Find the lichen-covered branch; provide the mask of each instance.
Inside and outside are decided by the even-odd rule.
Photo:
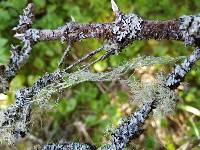
[[[142,134],[142,130],[141,127],[144,123],[144,122],[154,108],[156,108],[159,103],[158,99],[153,99],[151,104],[148,103],[144,104],[142,108],[138,111],[137,111],[133,114],[125,121],[121,123],[114,133],[111,138],[111,142],[102,149],[109,150],[113,149],[116,150],[120,150],[126,147],[131,140],[138,137],[138,136]],[[173,90],[177,88],[180,84],[182,82],[183,82],[185,77],[197,60],[198,61],[200,58],[200,49],[196,48],[192,54],[185,60],[181,66],[177,65],[173,71],[168,76],[166,80],[165,86],[170,89]]]
[[[192,54],[180,65],[177,65],[174,69],[171,74],[169,74],[166,80],[166,86],[173,90],[174,89],[176,89],[184,79],[187,74],[191,69],[197,60],[198,61],[200,58],[200,49],[198,48],[196,48]]]
[[[70,142],[72,143],[68,142],[62,142],[61,144],[61,142],[57,144],[48,144],[43,147],[42,150],[96,150],[96,147],[92,145],[88,144],[83,144],[75,142]]]
[[[23,42],[23,46],[22,49],[19,45],[15,46],[12,45],[11,48],[11,56],[10,58],[7,66],[1,66],[0,77],[0,93],[4,93],[5,92],[9,89],[9,85],[11,81],[16,75],[17,73],[21,68],[27,61],[29,57],[29,55],[32,49],[32,47],[37,38],[37,37],[33,35],[38,32],[33,32],[32,33],[33,29],[28,29],[30,28],[32,24],[33,12],[33,4],[28,4],[28,6],[23,10],[23,14],[21,16],[20,14],[19,23],[17,26],[18,27],[13,28],[17,33],[16,32],[16,37],[21,37],[21,41]]]
[[[113,54],[120,52],[122,49],[136,40],[155,39],[159,40],[164,39],[185,41],[186,45],[187,44],[199,45],[199,23],[200,19],[199,15],[189,16],[183,16],[176,20],[160,21],[151,21],[145,20],[132,13],[128,14],[123,14],[119,9],[116,4],[112,0],[112,8],[116,15],[115,21],[110,23],[102,23],[80,24],[75,22],[71,22],[67,23],[63,26],[53,30],[47,29],[31,29],[32,22],[33,12],[33,4],[29,4],[20,17],[19,24],[14,29],[16,32],[15,37],[21,40],[24,44],[23,48],[16,46],[12,46],[12,54],[9,62],[7,67],[1,67],[1,71],[0,78],[1,84],[0,91],[5,92],[8,90],[10,81],[14,78],[18,71],[26,62],[32,49],[34,43],[38,41],[59,40],[71,42],[78,41],[82,39],[91,38],[100,38],[108,41],[108,43],[112,46],[108,47],[108,51],[106,55],[100,60],[102,60]]]
[[[151,112],[154,107],[154,101],[153,103],[149,103],[145,104],[142,108],[131,115],[128,119],[123,121],[112,135],[111,140],[105,145],[99,148],[97,149],[99,150],[120,150],[126,147],[132,139],[137,138],[142,132],[141,126],[143,125],[145,121],[148,117],[150,112]],[[55,144],[48,144],[43,147],[42,150],[86,150],[96,150],[97,148],[94,146],[86,144],[82,144],[74,142],[73,143]]]
[[[124,148],[128,145],[130,141],[136,138],[141,135],[142,131],[141,127],[144,123],[147,118],[148,118],[149,114],[155,106],[155,102],[157,101],[153,101],[152,103],[146,103],[141,109],[137,111],[127,118],[127,120],[123,121],[116,130],[111,136],[111,139],[108,144],[98,149],[101,150],[120,150]]]
[[[44,76],[39,79],[38,79],[36,83],[34,83],[32,87],[26,88],[16,91],[15,97],[16,101],[14,105],[13,103],[7,110],[3,111],[3,114],[1,114],[0,125],[0,135],[7,135],[8,139],[4,139],[12,142],[17,139],[22,138],[26,136],[28,130],[27,126],[30,120],[34,96],[42,90],[46,86],[55,82],[61,82],[62,78],[60,75],[60,71],[56,71],[53,73],[44,75]],[[9,136],[8,134],[4,132],[8,132],[8,131],[4,129],[9,129]]]
[[[120,150],[126,147],[130,141],[136,138],[140,135],[141,135],[143,130],[141,128],[147,118],[152,111],[154,109],[158,106],[159,102],[159,100],[158,99],[154,99],[153,98],[152,103],[145,103],[142,108],[131,115],[126,121],[122,122],[116,130],[114,134],[112,135],[111,140],[106,146],[103,146],[103,150],[109,150],[113,149],[116,150]],[[175,69],[168,76],[166,80],[165,86],[170,89],[173,90],[177,88],[184,79],[187,74],[191,69],[195,62],[199,60],[200,56],[200,50],[198,47],[183,63],[181,66],[177,65]]]
[[[199,44],[199,27],[200,19],[199,15],[187,16],[181,16],[179,19],[163,21],[158,21],[146,20],[142,19],[135,14],[132,13],[128,14],[124,14],[120,12],[116,15],[116,19],[114,22],[106,23],[101,23],[81,24],[74,22],[67,23],[61,27],[52,30],[48,29],[34,29],[34,32],[37,32],[38,40],[42,41],[55,40],[66,40],[77,41],[81,39],[94,38],[98,38],[102,39],[113,40],[117,42],[125,42],[128,44],[132,43],[135,40],[155,39],[159,40],[163,39],[174,40],[184,41],[188,44]],[[21,37],[18,38],[21,39]]]
[[[12,105],[6,110],[5,110],[1,116],[0,123],[0,136],[6,134],[4,133],[8,131],[4,129],[9,129],[9,135],[8,140],[11,139],[16,140],[25,137],[28,131],[28,125],[31,118],[32,107],[34,103],[39,105],[41,107],[48,103],[48,100],[51,98],[52,94],[57,93],[62,90],[70,87],[79,83],[89,81],[107,81],[118,80],[122,75],[135,68],[144,66],[148,66],[158,64],[166,64],[173,63],[184,58],[180,57],[176,58],[164,57],[152,57],[140,57],[115,68],[112,71],[103,73],[93,73],[89,71],[85,70],[81,70],[70,73],[60,70],[56,70],[55,72],[46,74],[35,82],[32,87],[28,87],[17,91],[15,95],[16,102]]]

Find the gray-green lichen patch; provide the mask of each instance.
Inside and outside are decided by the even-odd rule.
[[[116,16],[116,19],[110,29],[111,30],[113,35],[114,35],[112,39],[110,39],[108,45],[111,45],[109,46],[108,47],[108,51],[110,51],[114,54],[119,52],[129,44],[135,39],[140,39],[140,34],[139,34],[142,28],[142,24],[143,20],[135,14],[133,13],[127,14],[123,14],[119,9],[117,5],[114,0],[111,0],[112,8]]]
[[[183,16],[179,18],[180,24],[179,28],[182,33],[186,45],[191,45],[196,43],[197,39],[199,39],[200,37],[200,14],[196,15],[186,16]]]
[[[54,144],[48,144],[43,147],[42,150],[93,150],[97,149],[93,146],[88,144],[83,144],[75,142],[60,142],[57,144],[52,143]]]
[[[143,66],[151,66],[157,64],[165,64],[174,63],[179,60],[181,60],[184,58],[180,57],[176,58],[166,57],[153,57],[147,56],[149,57],[139,57],[129,61],[118,67],[113,69],[112,71],[101,73],[93,73],[89,71],[85,70],[81,70],[73,72],[74,73],[59,72],[60,76],[63,77],[64,82],[63,80],[62,82],[58,80],[57,82],[55,81],[54,83],[50,84],[38,92],[33,99],[34,99],[35,102],[39,104],[39,106],[44,107],[48,105],[48,101],[51,97],[53,93],[56,93],[63,90],[64,89],[69,88],[80,83],[87,81],[105,81],[120,80],[120,76],[124,75],[125,74],[129,71],[134,69],[135,68],[139,68]],[[140,91],[142,90],[140,89],[136,89]]]
[[[171,89],[173,89],[177,88],[184,79],[186,75],[192,68],[196,61],[198,61],[200,58],[200,49],[198,48],[196,49],[195,49],[193,53],[186,59],[185,60],[181,65],[176,65],[176,66],[172,72],[173,73],[170,73],[166,80],[166,81],[165,85]]]
[[[135,38],[136,39],[141,39],[140,32],[142,29],[142,24],[143,20],[135,14],[126,14],[118,13],[117,17],[112,26],[110,27],[113,35],[114,35],[112,39],[110,39],[107,48],[108,46],[108,51],[110,51],[114,54],[118,53],[129,44],[133,42]]]
[[[123,15],[125,14],[119,15],[115,21],[113,26],[112,29],[113,34],[117,35],[115,41],[118,43],[126,41],[128,39],[134,39],[139,38],[139,32],[140,32],[142,28],[141,23],[142,25],[143,20],[135,14],[132,13],[132,14]]]

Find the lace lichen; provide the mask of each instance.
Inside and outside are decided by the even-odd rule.
[[[99,73],[93,73],[89,71],[85,70],[80,70],[72,73],[68,73],[60,71],[60,75],[64,79],[49,85],[43,89],[35,96],[34,101],[40,104],[38,105],[42,107],[47,104],[48,104],[48,101],[51,97],[53,93],[56,93],[62,91],[62,90],[78,84],[87,81],[105,81],[120,80],[120,76],[121,76],[127,73],[128,71],[145,66],[151,66],[157,64],[166,64],[173,63],[183,58],[183,57],[174,58],[168,57],[155,57],[150,56],[146,57],[139,57],[130,61],[129,61],[118,67],[109,72]]]
[[[139,57],[135,59],[129,61],[113,69],[112,71],[100,73],[94,73],[87,70],[80,70],[70,73],[64,72],[66,71],[57,70],[53,73],[47,74],[38,80],[31,88],[27,88],[20,90],[16,93],[16,104],[14,104],[5,111],[4,110],[0,119],[0,125],[2,128],[0,131],[0,135],[2,140],[12,143],[13,141],[18,139],[24,137],[29,129],[28,126],[31,120],[30,114],[33,108],[33,103],[45,110],[45,108],[49,109],[51,106],[50,100],[53,94],[62,92],[65,89],[86,81],[106,81],[121,80],[120,77],[136,68],[139,68],[145,66],[151,66],[157,64],[165,64],[174,63],[184,57],[170,58],[172,57],[155,57],[149,56],[147,57]],[[163,86],[163,80],[160,84],[161,80],[162,79],[158,79],[159,83],[157,86],[152,86],[152,93],[156,89],[161,93],[159,98],[166,95],[168,96],[167,91]],[[166,106],[169,102],[162,101],[162,105],[160,101],[160,109]],[[136,91],[140,91],[139,87]],[[151,98],[156,98],[154,97],[148,97]],[[33,98],[29,97],[33,96]]]
[[[163,74],[158,74],[153,81],[149,82],[141,82],[138,80],[128,80],[124,81],[130,88],[130,90],[132,94],[131,101],[138,105],[142,106],[143,105],[147,103],[151,102],[155,100],[157,101],[157,107],[153,110],[154,112],[154,116],[157,117],[161,117],[171,113],[174,111],[176,102],[177,96],[176,92],[165,86],[165,83],[166,79]]]

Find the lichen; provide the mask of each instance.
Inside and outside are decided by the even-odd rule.
[[[58,144],[52,143],[53,144],[48,144],[43,147],[42,150],[94,150],[97,149],[93,146],[88,144],[83,144],[75,142],[71,143],[73,142],[59,142]]]
[[[184,79],[186,75],[191,69],[197,60],[198,61],[200,58],[200,49],[196,48],[198,49],[195,49],[193,53],[186,59],[185,60],[181,65],[176,65],[173,71],[168,76],[166,80],[165,85],[171,89],[173,89],[177,88]]]
[[[27,37],[32,39],[32,40],[36,42],[40,37],[39,34],[39,30],[34,29],[31,29],[27,30],[27,31],[25,35],[25,39]]]
[[[179,28],[182,33],[186,45],[194,45],[196,41],[196,40],[200,38],[200,14],[196,15],[186,16],[182,16],[179,18],[180,24]]]
[[[26,30],[27,30],[28,26],[32,25],[32,19],[34,15],[33,14],[33,7],[34,7],[32,3],[28,4],[28,6],[23,10],[23,14],[21,15],[20,15],[19,19],[19,23],[18,23],[17,27],[14,27],[13,30],[23,32]]]
[[[123,121],[111,136],[111,140],[104,146],[101,147],[97,150],[120,150],[126,147],[130,141],[137,137],[142,133],[142,129],[139,128],[144,124],[144,122],[153,108],[154,108],[154,104],[153,102],[149,102],[145,104],[144,104],[142,108],[129,116],[126,120]]]
[[[139,38],[139,32],[140,32],[142,28],[141,23],[142,25],[143,20],[135,14],[131,13],[133,14],[128,14],[126,15],[122,14],[118,17],[116,19],[112,28],[112,31],[115,36],[116,34],[116,42],[122,42],[127,40],[125,39],[132,39]]]
[[[135,14],[131,13],[132,14],[128,14],[118,13],[117,17],[112,26],[110,27],[113,34],[114,35],[113,38],[109,40],[108,45],[110,45],[110,47],[108,47],[108,51],[110,51],[114,54],[118,54],[124,48],[129,44],[133,42],[135,38],[136,39],[140,39],[141,37],[140,32],[142,29],[142,24],[143,20]]]
[[[129,71],[134,69],[135,68],[139,68],[143,66],[149,66],[157,64],[166,64],[173,63],[176,61],[183,59],[183,57],[174,58],[168,57],[153,57],[149,56],[147,57],[139,57],[134,59],[127,62],[122,65],[115,68],[111,71],[110,72],[98,73],[93,73],[89,71],[85,70],[81,70],[70,73],[62,72],[58,72],[63,79],[63,80],[52,82],[54,83],[50,84],[44,88],[34,97],[34,101],[39,104],[39,106],[43,107],[48,106],[48,101],[51,97],[53,93],[56,93],[62,91],[62,90],[73,86],[86,81],[105,81],[120,80],[120,76],[127,73]]]
[[[165,86],[165,78],[162,74],[158,74],[153,81],[149,82],[141,82],[138,80],[125,80],[124,83],[130,87],[130,90],[132,94],[131,101],[135,104],[139,105],[140,106],[153,101],[156,100],[157,102],[157,106],[154,110],[154,116],[157,117],[162,117],[174,111],[177,97],[177,95],[174,91],[169,88]]]

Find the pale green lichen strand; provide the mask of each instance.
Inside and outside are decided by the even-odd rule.
[[[132,60],[118,67],[113,69],[112,71],[103,73],[93,73],[89,71],[80,70],[72,73],[59,72],[60,76],[62,77],[64,81],[60,80],[62,82],[55,82],[49,85],[44,88],[35,96],[34,101],[40,105],[38,106],[44,107],[42,106],[48,104],[48,100],[51,98],[52,94],[62,91],[62,90],[80,83],[82,82],[89,81],[105,81],[120,80],[120,76],[126,73],[131,70],[145,66],[149,66],[157,64],[166,64],[173,63],[178,60],[182,59],[184,57],[174,58],[176,59],[169,57],[153,57],[149,56],[147,57],[140,57]]]
[[[157,106],[154,110],[154,116],[157,117],[161,117],[173,112],[174,111],[177,97],[177,95],[174,91],[169,88],[165,86],[165,79],[164,75],[160,74],[158,74],[153,81],[149,82],[141,82],[138,80],[131,80],[131,79],[123,81],[123,83],[124,83],[130,87],[130,91],[132,94],[131,101],[135,104],[141,106],[144,104],[151,102],[153,102],[155,99],[157,102]]]

